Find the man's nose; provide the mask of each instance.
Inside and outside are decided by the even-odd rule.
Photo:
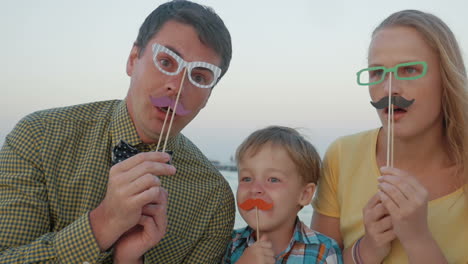
[[[173,76],[169,76],[166,84],[167,96],[173,96],[178,94],[181,89],[186,85],[187,79],[187,68],[185,68],[178,74]]]

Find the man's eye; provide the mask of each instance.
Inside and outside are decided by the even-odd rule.
[[[214,74],[210,69],[203,67],[194,67],[190,72],[190,77],[192,82],[198,85],[208,85],[212,83],[213,82]]]
[[[204,76],[200,75],[196,75],[191,78],[197,83],[202,84],[206,84],[206,78],[205,80]]]
[[[160,66],[161,65],[164,67],[169,67],[171,66],[171,62],[169,60],[165,59],[162,59],[158,62],[160,62]]]

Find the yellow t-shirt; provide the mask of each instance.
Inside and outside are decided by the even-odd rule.
[[[324,160],[324,173],[319,183],[316,195],[313,201],[314,210],[321,214],[340,219],[340,228],[345,249],[349,247],[360,237],[365,233],[363,222],[362,210],[373,195],[377,192],[378,179],[380,172],[376,160],[376,146],[379,129],[375,129],[344,137],[337,140],[329,147]],[[468,206],[462,187],[452,193],[429,202],[428,207],[428,223],[430,231],[450,263],[457,264],[468,264]],[[394,264],[408,263],[407,256],[397,238],[392,244],[391,252],[385,259],[383,263],[388,264]]]

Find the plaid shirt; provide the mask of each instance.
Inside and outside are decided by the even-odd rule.
[[[293,236],[287,248],[277,256],[275,256],[275,264],[311,264],[316,263],[339,264],[343,263],[341,251],[337,243],[332,239],[328,237],[310,229],[297,218]],[[249,226],[241,229],[235,230],[232,235],[232,240],[228,247],[223,263],[228,264],[236,263],[243,253],[245,249],[255,243],[253,235],[256,232]]]
[[[37,112],[22,119],[7,137],[0,153],[0,263],[112,263],[112,250],[100,252],[89,222],[89,212],[98,206],[105,196],[111,162],[111,149],[121,140],[137,146],[141,143],[127,111],[125,101],[114,100]],[[221,260],[233,228],[235,208],[233,195],[228,183],[191,141],[180,134],[168,141],[167,149],[174,151],[171,162],[177,169],[176,175],[160,177],[163,186],[168,192],[168,231],[161,242],[145,254],[145,263],[217,263]],[[155,145],[149,145],[146,150],[155,150]]]

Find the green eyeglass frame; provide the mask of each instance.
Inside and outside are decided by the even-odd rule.
[[[416,62],[411,62],[403,63],[399,64],[392,68],[387,68],[383,66],[379,66],[367,68],[361,70],[357,72],[357,83],[362,86],[365,86],[378,84],[384,81],[385,77],[388,72],[394,72],[393,76],[398,80],[413,80],[418,79],[426,75],[427,71],[427,63],[424,61],[418,61]],[[408,67],[411,66],[422,66],[421,72],[407,77],[401,76],[400,75],[398,70],[403,67]],[[367,78],[361,74],[369,74],[374,71],[382,71],[381,77],[379,80],[371,82],[363,82],[361,79]]]

